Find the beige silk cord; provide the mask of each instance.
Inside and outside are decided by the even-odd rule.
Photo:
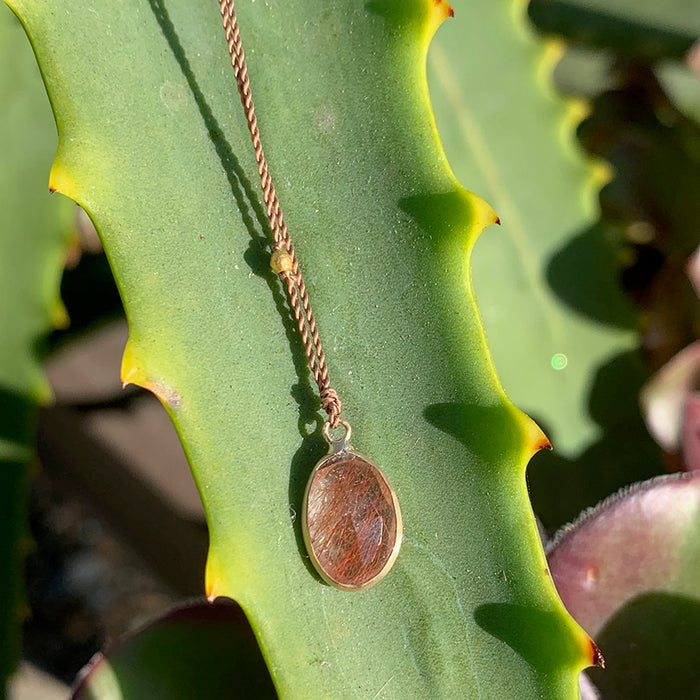
[[[271,262],[272,267],[286,283],[290,304],[297,322],[310,369],[319,388],[322,406],[327,415],[331,429],[338,426],[343,405],[336,392],[330,385],[326,361],[316,324],[298,262],[271,178],[261,143],[251,92],[244,51],[242,45],[233,0],[220,0],[220,8],[229,52],[255,153],[266,211],[274,238]]]

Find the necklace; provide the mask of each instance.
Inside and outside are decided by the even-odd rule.
[[[402,537],[402,520],[396,494],[382,471],[368,459],[355,451],[350,444],[351,427],[341,416],[343,403],[331,386],[324,352],[299,265],[271,178],[261,142],[233,0],[219,0],[229,53],[255,153],[266,211],[273,236],[270,265],[286,287],[291,309],[295,317],[310,369],[319,390],[322,407],[328,417],[323,427],[323,435],[330,447],[329,454],[316,464],[307,483],[302,510],[302,533],[309,557],[322,579],[332,586],[345,590],[357,590],[369,587],[386,575],[397,557]],[[341,437],[334,438],[330,432],[343,430]]]

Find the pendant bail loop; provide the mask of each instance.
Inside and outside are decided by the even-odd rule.
[[[330,444],[332,453],[339,452],[350,447],[349,442],[352,430],[350,425],[345,419],[340,419],[337,424],[345,430],[343,435],[339,438],[333,438],[330,433],[331,428],[332,428],[330,420],[325,422],[323,428],[323,438]]]

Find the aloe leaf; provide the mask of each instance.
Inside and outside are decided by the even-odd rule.
[[[606,90],[614,88],[619,79],[616,69],[616,60],[620,57],[612,51],[606,51],[578,45],[569,45],[554,71],[554,82],[558,90],[567,95],[588,99],[594,98]],[[699,76],[691,67],[693,49],[681,61],[669,59],[660,62],[654,66],[654,73],[659,83],[671,102],[687,119],[700,123],[700,91]],[[700,50],[696,50],[700,56]]]
[[[103,654],[98,654],[82,672],[73,694],[74,700],[138,700],[156,695],[162,700],[190,700],[196,697],[218,698],[233,697],[264,699],[277,697],[265,663],[242,611],[229,601],[221,601],[213,605],[202,602],[188,603],[169,612],[128,637],[115,643]]]
[[[684,62],[677,62],[667,61],[658,66],[656,72],[660,83],[674,105],[688,118],[700,124],[700,69],[696,64],[700,63],[700,44],[696,43],[686,57]]]
[[[692,0],[670,0],[661,3],[644,0],[613,0],[609,3],[598,0],[529,0],[528,15],[541,31],[566,39],[570,44],[555,72],[556,86],[569,94],[592,97],[619,82],[619,74],[614,68],[631,67],[633,75],[641,64],[653,64],[657,79],[675,106],[688,117],[697,121],[700,111],[700,91],[697,78],[692,69],[700,28],[696,3]],[[665,125],[670,126],[674,120],[661,105],[656,105]]]
[[[267,234],[255,185],[257,174],[228,59],[216,4],[183,0],[94,4],[81,0],[11,0],[32,41],[55,110],[60,140],[51,186],[79,201],[97,225],[124,299],[130,330],[122,377],[156,392],[173,417],[192,467],[208,517],[211,541],[206,577],[207,594],[237,599],[250,621],[282,697],[523,697],[572,698],[579,670],[594,659],[590,641],[564,612],[549,579],[527,497],[524,472],[529,457],[546,442],[538,428],[507,400],[493,370],[470,287],[469,258],[475,238],[496,217],[487,205],[462,189],[446,166],[429,106],[425,72],[426,45],[450,7],[432,0],[241,3],[238,9],[265,148],[304,270],[336,385],[354,429],[354,444],[382,467],[398,492],[406,527],[403,549],[391,573],[379,585],[357,594],[335,590],[316,579],[302,546],[298,513],[307,475],[325,450],[320,437],[321,420],[301,347],[276,279],[268,271]]]
[[[605,698],[695,697],[700,689],[696,652],[700,637],[700,542],[698,538],[700,519],[700,474],[694,473],[657,478],[624,491],[600,505],[560,533],[549,548],[548,555],[553,578],[568,609],[590,633],[596,635],[607,662],[605,673],[593,670],[588,673]]]
[[[508,14],[501,3],[484,2],[455,4],[457,22],[442,29],[429,53],[429,78],[438,124],[448,158],[461,182],[483,182],[483,192],[500,215],[502,227],[477,241],[473,265],[474,287],[496,369],[508,395],[543,427],[554,447],[554,454],[539,455],[529,474],[537,514],[553,529],[625,484],[652,476],[661,467],[645,457],[652,445],[635,404],[645,373],[638,352],[637,316],[620,289],[619,234],[600,223],[596,196],[606,170],[582,157],[573,132],[585,112],[579,104],[565,103],[550,89],[551,70],[561,51],[534,38],[519,3]]]
[[[567,45],[566,50],[554,68],[552,75],[557,91],[564,95],[580,99],[590,99],[594,98],[606,89],[611,89],[614,85],[614,70],[615,55],[611,52],[578,45]]]
[[[612,163],[617,174],[601,194],[601,201],[609,217],[627,225],[629,239],[637,244],[651,243],[666,257],[671,258],[665,263],[675,281],[675,292],[678,297],[685,296],[693,303],[697,301],[685,279],[683,264],[697,246],[697,231],[687,219],[699,216],[700,206],[695,195],[700,185],[700,169],[696,150],[700,137],[699,126],[683,118],[661,91],[652,72],[646,67],[629,72],[628,84],[621,89],[607,92],[595,101],[592,112],[579,129],[579,137],[590,152]]]
[[[62,322],[66,316],[57,296],[70,214],[74,207],[67,201],[49,201],[46,195],[49,162],[55,151],[56,135],[39,72],[21,27],[9,10],[2,5],[0,13],[0,326],[2,336],[0,343],[0,553],[0,697],[4,694],[4,685],[17,660],[21,621],[26,611],[21,591],[24,554],[29,546],[26,525],[26,504],[30,463],[34,456],[33,447],[36,405],[47,399],[50,393],[40,366],[40,340],[53,326]]]
[[[476,9],[470,2],[455,8],[464,12],[463,24],[445,27],[432,47],[429,60],[432,95],[448,159],[462,182],[483,181],[486,195],[500,214],[503,229],[478,241],[474,265],[474,284],[495,364],[506,391],[516,404],[541,420],[558,452],[570,456],[580,454],[600,433],[587,407],[591,379],[602,363],[635,347],[634,315],[618,287],[616,251],[609,232],[596,225],[597,213],[594,201],[585,197],[595,194],[595,170],[574,150],[572,121],[567,127],[567,106],[543,86],[536,70],[544,58],[541,43],[525,34],[524,18],[510,18],[499,5],[485,1]],[[559,259],[563,269],[556,271],[556,290],[545,273]],[[556,292],[580,295],[567,306]],[[503,76],[497,90],[486,91],[494,75]],[[566,246],[575,246],[577,254],[565,261]],[[500,51],[488,53],[486,47],[497,43]],[[491,101],[480,101],[478,97],[489,93]]]
[[[661,3],[650,0],[530,0],[528,8],[529,15],[537,27],[544,32],[560,34],[571,41],[600,48],[610,48],[619,53],[649,60],[672,57],[680,58],[688,51],[700,34],[700,20],[694,0],[667,0]]]

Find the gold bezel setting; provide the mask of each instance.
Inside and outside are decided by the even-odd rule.
[[[396,493],[381,469],[365,456],[355,451],[349,443],[350,427],[345,421],[341,421],[346,433],[339,441],[330,438],[328,422],[324,427],[324,436],[330,445],[330,452],[316,464],[309,478],[304,495],[302,510],[302,530],[305,546],[315,569],[326,583],[341,590],[354,591],[368,588],[384,578],[392,567],[399,553],[403,534],[403,523]],[[312,489],[321,489],[323,502],[316,511],[327,505],[327,493],[315,482],[320,471],[330,475],[335,465],[351,476],[353,471],[370,480],[370,488],[364,490],[374,501],[375,522],[381,521],[382,534],[378,543],[369,543],[371,550],[376,550],[378,554],[363,571],[361,565],[356,575],[343,575],[336,571],[329,561],[322,561],[338,553],[322,551],[312,534],[309,522],[309,502]],[[359,541],[360,534],[354,527],[355,539],[353,543],[352,533],[343,532],[341,525],[350,519],[354,523],[350,509],[356,508],[369,509],[371,504],[357,500],[358,492],[349,490],[333,496],[333,503],[323,514],[326,519],[335,518],[338,524],[334,528],[322,527],[322,534],[330,539],[337,529],[341,528],[341,536],[334,541],[340,541],[341,549],[345,546],[349,560],[351,548],[361,552],[366,543]],[[393,519],[392,545],[388,549],[384,541],[386,524],[388,518]],[[367,518],[362,514],[360,521],[366,525]],[[343,480],[342,472],[334,481]]]

